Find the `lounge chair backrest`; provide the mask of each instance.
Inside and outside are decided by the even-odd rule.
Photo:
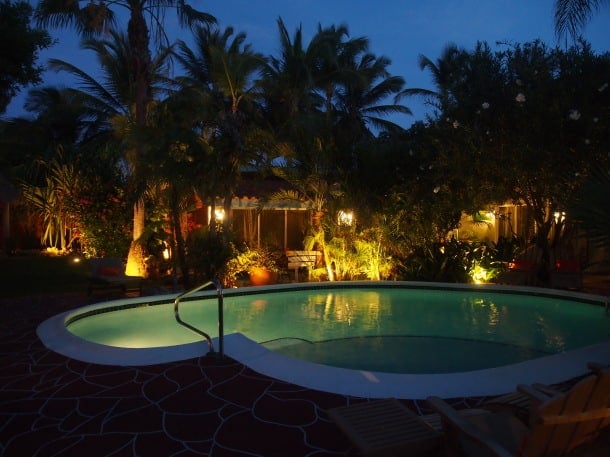
[[[531,431],[522,447],[524,457],[530,456],[553,455],[565,455],[579,445],[591,440],[599,430],[610,425],[610,368],[606,368],[597,374],[588,376],[576,384],[566,393],[556,395],[541,405],[531,416]]]
[[[121,259],[117,258],[107,257],[109,258],[93,258],[89,260],[90,263],[91,275],[95,277],[101,277],[124,276],[125,272],[125,269]]]

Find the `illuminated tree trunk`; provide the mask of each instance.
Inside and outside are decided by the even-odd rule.
[[[145,261],[145,251],[140,241],[140,239],[144,231],[145,223],[145,206],[143,200],[139,200],[134,204],[133,213],[133,235],[129,250],[126,269],[126,274],[129,275],[146,277],[147,275]]]
[[[128,23],[128,35],[130,44],[134,51],[134,78],[136,95],[135,102],[135,122],[137,126],[142,127],[146,125],[146,117],[147,105],[151,98],[150,75],[150,67],[149,34],[142,8],[136,7],[137,3],[132,6],[130,19]],[[134,205],[133,234],[128,256],[126,274],[146,277],[147,273],[145,264],[146,252],[140,239],[144,232],[145,224],[145,208],[144,201],[140,197]],[[141,144],[136,144],[133,167],[134,179],[138,180],[138,175],[141,171],[142,149]]]
[[[325,241],[325,235],[322,223],[322,218],[324,215],[324,211],[315,211],[312,215],[312,235],[305,240],[305,250],[317,250],[321,251],[329,282],[335,281],[336,277],[333,269],[331,257]]]

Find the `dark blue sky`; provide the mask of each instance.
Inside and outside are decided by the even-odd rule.
[[[265,54],[275,53],[278,48],[277,18],[281,16],[291,34],[300,24],[307,40],[314,34],[319,23],[323,26],[346,24],[352,37],[365,36],[369,38],[372,52],[392,59],[391,72],[406,79],[407,87],[432,88],[429,75],[419,69],[417,62],[420,53],[435,61],[447,43],[452,42],[471,50],[477,40],[486,41],[494,48],[497,41],[524,43],[538,38],[549,45],[562,44],[556,41],[553,25],[553,0],[327,0],[260,0],[191,0],[192,5],[215,16],[222,27],[231,25],[238,31],[246,32],[248,40],[256,50]],[[59,39],[59,44],[41,54],[41,63],[52,57],[67,61],[95,75],[95,57],[78,49],[79,40],[72,32],[55,30],[51,33]],[[604,7],[584,31],[583,35],[598,52],[610,51],[610,7]],[[403,101],[414,111],[414,116],[406,116],[395,120],[406,128],[414,121],[424,118],[425,109],[416,99]],[[173,37],[188,40],[189,31],[180,31],[173,13],[167,13],[166,22]],[[8,116],[21,114],[25,90],[9,107]],[[47,72],[44,80],[49,84],[70,84],[65,76]]]

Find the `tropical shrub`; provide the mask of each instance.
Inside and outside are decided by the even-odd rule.
[[[216,278],[225,278],[227,275],[227,265],[229,261],[235,254],[235,250],[231,243],[228,244],[223,241],[222,237],[206,228],[193,230],[187,239],[187,263],[193,274],[193,279],[197,282],[207,281]]]
[[[226,262],[223,278],[223,283],[227,286],[235,286],[238,276],[243,273],[251,273],[255,268],[265,269],[276,273],[280,271],[280,266],[283,253],[268,246],[263,245],[259,247],[251,247],[245,246],[240,250],[234,250],[233,256]]]

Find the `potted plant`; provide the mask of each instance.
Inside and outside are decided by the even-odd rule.
[[[251,248],[247,247],[230,260],[227,265],[227,279],[234,283],[237,277],[241,273],[248,273],[251,285],[261,285],[272,284],[276,282],[280,270],[279,263],[281,255],[278,251],[273,250],[266,246]]]

